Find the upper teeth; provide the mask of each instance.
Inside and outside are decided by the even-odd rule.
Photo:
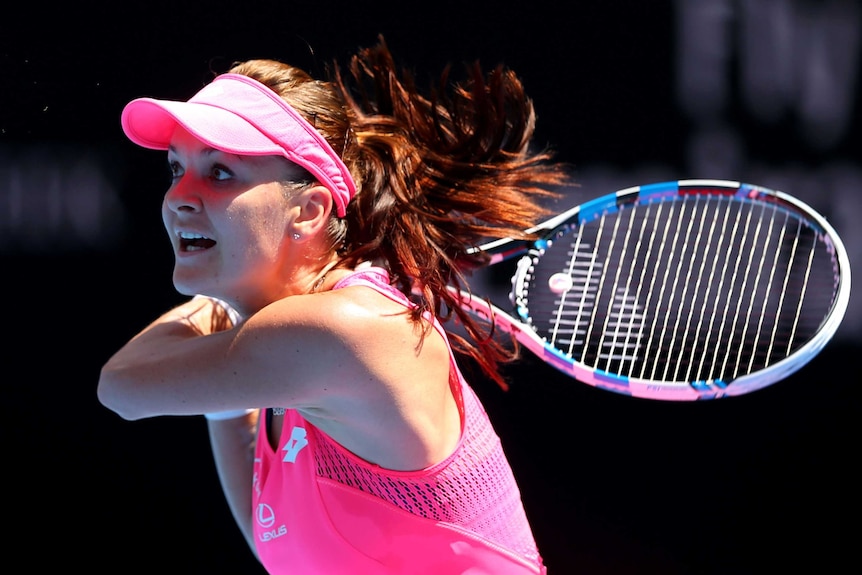
[[[184,232],[180,231],[182,232],[178,232],[178,236],[182,239],[188,239],[186,240],[197,239],[206,239],[206,237],[199,234],[188,232]]]

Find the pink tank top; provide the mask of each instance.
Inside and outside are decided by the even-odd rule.
[[[271,575],[458,575],[534,575],[546,573],[522,505],[519,491],[499,439],[473,390],[466,384],[450,350],[450,383],[461,413],[462,437],[454,452],[444,461],[425,469],[407,472],[386,470],[353,455],[293,410],[286,410],[281,438],[275,451],[271,449],[263,416],[258,431],[254,461],[253,519],[256,547],[263,565]],[[368,267],[341,280],[334,289],[354,285],[366,285],[407,306],[409,300],[389,284],[386,270]],[[441,326],[435,321],[435,328],[446,337]]]

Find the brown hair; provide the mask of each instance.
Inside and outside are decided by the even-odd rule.
[[[534,108],[516,74],[500,65],[485,75],[477,62],[465,66],[466,79],[452,82],[448,66],[426,96],[418,88],[411,73],[397,67],[382,37],[376,46],[361,50],[351,58],[346,75],[335,64],[329,81],[317,81],[302,70],[271,60],[251,60],[232,67],[231,72],[249,75],[276,91],[322,133],[352,172],[358,188],[342,222],[335,218],[329,232],[342,257],[340,265],[350,268],[362,261],[385,261],[396,286],[418,304],[410,313],[418,326],[425,311],[433,313],[444,323],[456,316],[469,338],[450,332],[453,347],[473,358],[494,381],[506,388],[498,365],[517,356],[517,346],[509,348],[494,338],[493,329],[458,307],[458,296],[446,287],[470,290],[463,275],[487,263],[487,255],[469,250],[487,240],[502,237],[525,238],[524,230],[549,215],[540,200],[556,196],[555,188],[570,183],[567,167],[554,161],[549,149],[530,149],[535,123]]]

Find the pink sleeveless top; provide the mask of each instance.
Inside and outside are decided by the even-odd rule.
[[[255,452],[253,496],[255,545],[263,565],[271,575],[534,575],[546,573],[525,514],[519,491],[499,439],[473,390],[466,384],[450,350],[450,383],[461,413],[462,437],[454,452],[446,460],[423,470],[405,472],[387,470],[365,461],[343,448],[293,410],[286,410],[278,450],[271,449],[263,416],[260,422]],[[368,267],[341,280],[334,289],[355,285],[366,285],[407,306],[409,300],[389,284],[386,270]],[[435,321],[435,328],[446,337],[441,326]]]

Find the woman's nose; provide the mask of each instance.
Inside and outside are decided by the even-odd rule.
[[[185,211],[200,211],[202,204],[201,197],[189,178],[184,176],[174,180],[171,186],[166,193],[165,198],[165,202],[169,209],[176,212]]]

